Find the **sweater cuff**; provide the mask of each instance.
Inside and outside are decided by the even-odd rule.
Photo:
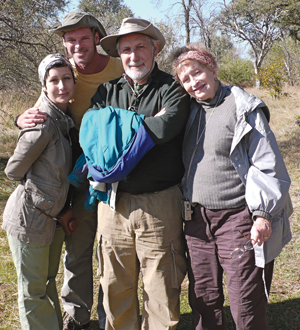
[[[252,217],[255,222],[257,216],[259,216],[263,217],[271,222],[272,222],[272,218],[270,214],[264,211],[257,210],[253,212]]]

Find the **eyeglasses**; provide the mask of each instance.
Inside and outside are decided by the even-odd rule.
[[[243,234],[241,231],[239,231],[241,235],[242,235],[248,240],[245,245],[241,248],[237,248],[231,253],[229,257],[224,257],[220,256],[218,252],[217,247],[215,247],[215,249],[219,257],[223,259],[228,259],[237,260],[241,258],[244,254],[246,251],[250,251],[254,249],[254,247],[251,239]]]

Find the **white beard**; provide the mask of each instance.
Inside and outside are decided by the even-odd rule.
[[[139,82],[140,81],[151,71],[144,66],[143,67],[138,69],[139,70],[129,68],[125,71],[128,76],[135,82]]]

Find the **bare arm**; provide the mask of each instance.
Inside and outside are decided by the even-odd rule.
[[[35,104],[34,107],[28,109],[20,115],[18,117],[16,123],[18,127],[22,129],[24,128],[28,128],[33,127],[38,123],[42,123],[47,119],[47,115],[44,113],[39,111],[39,107],[41,104],[41,95]]]

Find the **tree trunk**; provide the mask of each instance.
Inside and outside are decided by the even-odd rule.
[[[257,77],[256,80],[256,89],[258,89],[259,91],[260,87],[260,81]]]
[[[258,77],[258,71],[259,71],[257,66],[255,62],[254,65],[254,70],[256,78],[256,89],[260,89],[260,85],[261,85],[260,79]]]

